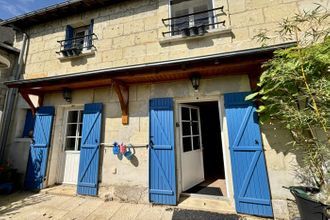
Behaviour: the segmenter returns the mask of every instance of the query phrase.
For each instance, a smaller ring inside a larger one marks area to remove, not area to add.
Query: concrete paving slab
[[[161,220],[162,215],[165,210],[166,209],[162,206],[158,206],[146,205],[136,217],[135,219],[138,220]]]
[[[95,220],[106,219],[110,219],[124,204],[125,206],[125,204],[117,202],[105,202],[102,204],[88,216],[87,217],[88,220]]]
[[[78,197],[82,200],[84,199],[85,201],[83,202],[71,211],[67,213],[67,214],[63,216],[63,219],[71,219],[69,220],[76,219],[84,219],[88,216],[102,204],[104,202],[101,200],[96,198],[82,197]]]
[[[132,220],[136,218],[139,214],[141,212],[145,209],[146,205],[138,204],[131,204],[127,203],[119,208],[119,210],[109,219],[120,220]]]

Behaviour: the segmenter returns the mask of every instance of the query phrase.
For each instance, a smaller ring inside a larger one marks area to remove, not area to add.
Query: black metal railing
[[[80,55],[84,49],[87,49],[88,50],[93,48],[96,49],[94,45],[94,40],[96,40],[98,39],[96,34],[91,34],[87,35],[68,39],[57,41],[60,45],[60,50],[57,52],[55,53],[61,54],[65,57],[76,56]]]
[[[227,15],[224,11],[224,6],[216,8],[184,15],[163,19],[161,20],[165,26],[169,28],[170,31],[162,32],[163,36],[167,36],[182,35],[187,37],[190,36],[196,36],[205,34],[209,29],[215,28],[219,25],[225,26],[225,20],[217,21],[221,15]]]

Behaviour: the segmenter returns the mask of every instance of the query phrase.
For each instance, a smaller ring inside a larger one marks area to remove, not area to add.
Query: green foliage
[[[314,183],[320,187],[328,182],[327,176],[329,173],[329,159],[330,140],[328,131],[330,126],[330,49],[329,24],[327,20],[330,14],[319,5],[314,11],[298,14],[290,19],[284,19],[280,26],[279,34],[282,39],[294,39],[298,44],[294,47],[275,51],[273,58],[263,65],[264,70],[260,78],[259,86],[259,90],[246,98],[250,100],[258,100],[260,104],[258,109],[261,121],[266,121],[272,119],[278,120],[281,123],[291,132],[293,140],[290,145],[304,153],[304,164],[314,178]],[[268,38],[264,32],[256,36],[263,44]]]

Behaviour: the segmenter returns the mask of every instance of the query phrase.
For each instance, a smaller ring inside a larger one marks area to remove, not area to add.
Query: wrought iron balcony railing
[[[208,30],[216,28],[220,25],[225,26],[225,20],[217,21],[221,15],[226,15],[224,11],[224,6],[212,9],[179,16],[163,19],[161,20],[165,26],[169,28],[169,30],[165,32],[162,32],[163,36],[168,36],[181,35],[185,37],[192,36],[204,35]]]
[[[77,56],[81,54],[83,50],[89,50],[93,48],[96,49],[94,45],[94,40],[96,40],[98,39],[96,34],[92,33],[94,34],[86,35],[81,37],[77,37],[63,40],[59,41],[57,41],[60,45],[60,49],[57,53],[56,51],[57,54],[61,54],[65,57]]]

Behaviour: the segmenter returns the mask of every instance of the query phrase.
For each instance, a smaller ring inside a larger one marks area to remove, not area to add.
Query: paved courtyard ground
[[[239,219],[260,219],[255,217],[240,216],[235,214],[224,214],[209,212],[180,209],[164,206],[157,206],[149,204],[136,204],[122,203],[114,201],[105,202],[104,200],[98,198],[74,196],[70,196],[54,195],[42,193],[35,194],[28,192],[18,192],[13,194],[4,196],[0,194],[0,220],[9,219],[24,219],[28,220],[51,219],[59,219],[78,220],[82,219],[99,220],[106,219],[131,220],[165,220],[194,219],[192,220],[207,219],[209,220],[216,219],[234,220]]]

